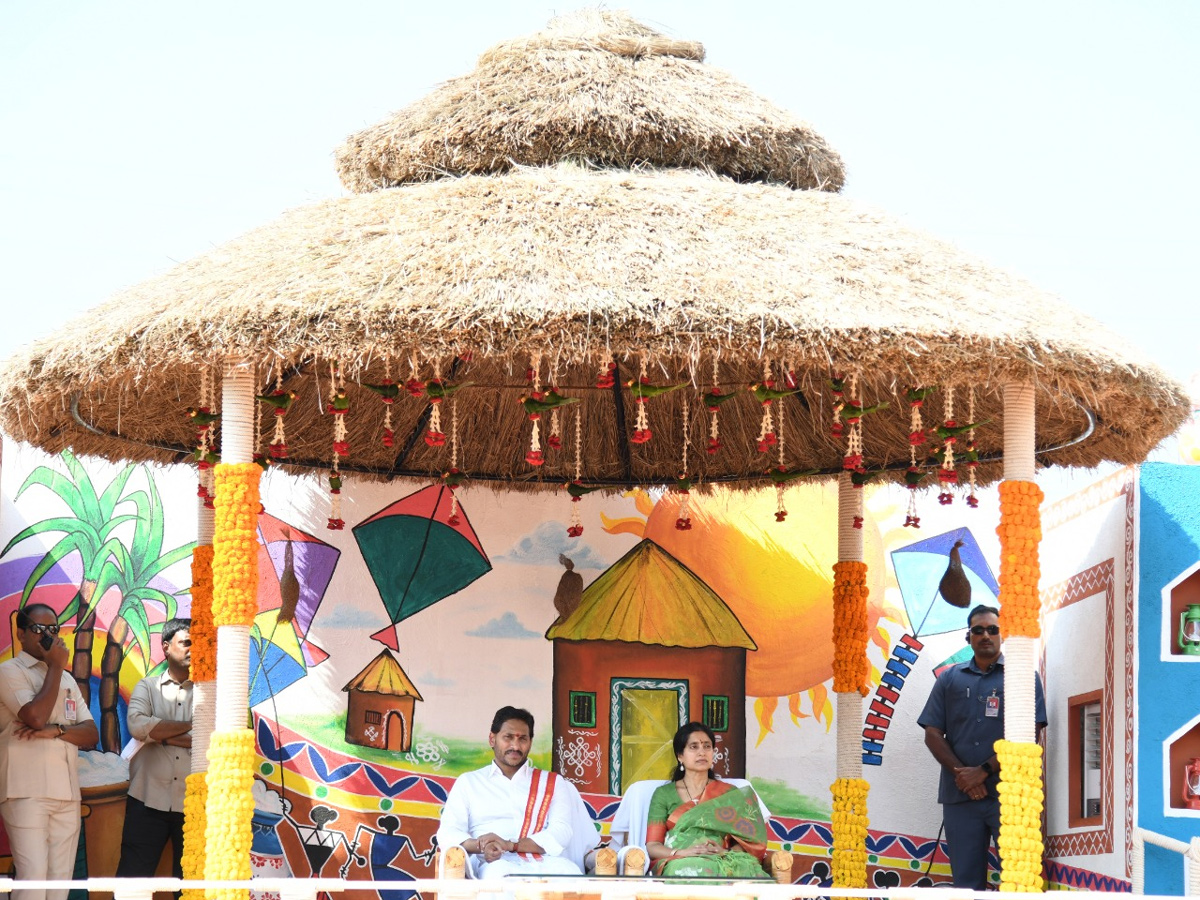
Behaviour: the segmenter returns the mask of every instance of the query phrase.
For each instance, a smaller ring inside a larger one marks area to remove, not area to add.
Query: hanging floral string
[[[762,417],[757,444],[757,448],[760,453],[766,453],[777,441],[777,436],[775,432],[772,413],[773,389],[774,382],[771,376],[770,363],[768,359],[763,360],[763,379],[761,383],[751,386],[750,390],[760,402],[762,409]]]
[[[532,423],[530,448],[525,457],[525,461],[530,465],[535,467],[543,465],[545,460],[540,441],[540,430],[541,409],[530,410],[526,407],[527,417]],[[533,402],[538,404],[544,396],[540,389],[540,354],[536,353],[531,356],[531,364],[527,371],[527,378],[530,382],[531,390],[530,396],[524,399],[523,403]]]
[[[424,441],[430,447],[445,447],[447,437],[442,430],[441,413],[441,404],[444,398],[440,367],[440,360],[434,359],[434,378],[423,386],[430,403],[430,415]]]
[[[602,361],[599,366],[599,374],[596,382],[595,387],[599,389],[610,389],[614,387],[616,374],[617,363],[612,359],[606,361]]]
[[[831,821],[833,835],[832,858],[832,881],[835,888],[867,889],[867,856],[866,845],[869,823],[867,808],[868,782],[860,778],[838,778],[831,786],[833,805]]]
[[[712,386],[703,396],[706,407],[710,414],[710,423],[709,436],[706,451],[709,455],[715,455],[722,447],[719,437],[719,410],[722,405],[736,395],[734,392],[722,393],[719,386],[719,357],[714,353],[712,361],[713,365]]]
[[[941,462],[938,472],[938,481],[943,487],[938,496],[939,503],[943,505],[951,505],[954,499],[949,487],[958,484],[958,476],[955,467],[954,447],[958,425],[954,417],[954,387],[946,387],[944,405],[944,422],[937,432],[943,443],[941,454]]]
[[[925,428],[921,411],[925,401],[936,389],[917,386],[909,389],[905,394],[910,406],[910,427],[909,438],[910,464],[904,475],[905,484],[909,491],[908,507],[904,527],[920,528],[920,519],[917,507],[917,491],[926,474],[921,469],[916,451],[928,441],[928,434]]]
[[[199,405],[188,410],[188,415],[196,429],[197,447],[195,453],[198,471],[197,495],[207,509],[212,509],[214,500],[214,486],[213,469],[219,459],[214,450],[213,430],[220,417],[219,413],[214,411],[215,405],[215,388],[214,375],[212,369],[206,369],[201,376],[201,385]]]
[[[451,422],[450,445],[451,450],[450,467],[443,475],[443,482],[451,492],[451,507],[448,522],[452,527],[460,524],[458,500],[455,491],[465,480],[465,476],[458,467],[458,430],[457,401],[452,399],[450,404],[451,414]]]
[[[778,410],[779,433],[777,442],[778,460],[777,471],[782,474],[787,472],[785,453],[785,406],[781,403]],[[777,505],[775,516],[776,522],[785,522],[788,513],[784,499],[785,482],[781,479],[776,481]]]
[[[395,442],[395,438],[392,419],[392,407],[400,392],[400,387],[391,379],[391,357],[384,357],[385,370],[384,378],[380,384],[360,383],[366,388],[379,395],[384,406],[385,412],[383,426],[382,443],[385,448],[392,448]]]
[[[417,356],[414,352],[410,357],[410,375],[404,386],[406,391],[412,396],[416,398],[420,398],[424,395],[426,387],[425,383],[419,378],[419,365]]]
[[[829,381],[833,402],[830,434],[834,439],[839,440],[845,436],[845,424],[842,419],[842,413],[845,403],[846,380],[844,375],[833,375]]]
[[[681,418],[682,434],[681,469],[676,481],[675,490],[681,497],[675,524],[676,530],[687,531],[692,529],[692,522],[690,516],[690,491],[692,483],[688,473],[688,454],[690,445],[689,422],[689,405],[686,396],[683,400]]]
[[[1042,748],[1035,743],[998,740],[994,747],[1003,774],[998,786],[1001,805],[1001,823],[998,846],[1001,863],[1001,891],[1024,892],[1042,892],[1044,888],[1042,876],[1044,847],[1042,837],[1041,818],[1044,807],[1044,789],[1042,781]],[[1009,612],[1006,607],[1005,618],[1007,628]]]
[[[287,458],[288,452],[284,423],[284,419],[296,398],[295,392],[282,390],[282,362],[276,361],[274,369],[274,388],[269,394],[256,396],[258,400],[273,411],[274,425],[271,442],[267,447],[269,458],[278,460]],[[255,448],[259,447],[259,438],[256,433]]]
[[[643,356],[640,362],[640,373],[638,379],[632,379],[625,384],[634,398],[637,408],[635,428],[630,438],[631,443],[641,444],[649,442],[652,438],[652,432],[649,426],[646,408],[646,404],[649,399],[677,390],[684,387],[683,383],[660,385],[651,384],[647,376],[647,359]]]
[[[560,425],[560,415],[559,406],[555,405],[550,411],[550,427],[546,442],[549,449],[556,450],[561,449],[562,443]],[[560,396],[557,387],[557,366],[553,365],[550,372],[550,385],[547,395]]]
[[[858,373],[851,373],[848,380],[848,402],[843,401],[842,408],[839,412],[849,427],[847,435],[847,450],[843,460],[843,469],[849,471],[860,470],[863,466],[862,430],[861,421],[861,404],[858,398]]]
[[[575,417],[575,432],[574,436],[575,454],[574,479],[572,483],[566,486],[571,497],[572,507],[570,522],[567,529],[568,537],[576,538],[583,534],[583,526],[578,504],[582,498],[589,490],[582,485],[582,438],[581,411],[577,410]]]
[[[973,385],[969,388],[968,405],[968,417],[970,424],[967,434],[967,446],[965,458],[968,469],[969,491],[966,501],[968,507],[973,509],[978,507],[979,501],[976,493],[977,487],[977,471],[979,460],[975,439],[975,390]]]
[[[331,399],[327,406],[327,411],[333,418],[333,434],[331,460],[331,467],[328,477],[330,493],[330,512],[326,526],[330,530],[343,530],[345,525],[341,509],[341,496],[343,480],[340,470],[340,460],[349,455],[349,445],[346,437],[347,433],[344,418],[349,406],[349,401],[346,393],[344,379],[339,365],[335,361],[330,368],[331,387]]]

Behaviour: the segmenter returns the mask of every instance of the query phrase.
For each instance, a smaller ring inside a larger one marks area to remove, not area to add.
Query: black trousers
[[[116,873],[117,877],[153,877],[168,838],[172,843],[172,870],[175,878],[182,878],[181,859],[182,855],[184,815],[182,811],[170,812],[147,807],[141,800],[128,796],[122,838],[120,861]]]

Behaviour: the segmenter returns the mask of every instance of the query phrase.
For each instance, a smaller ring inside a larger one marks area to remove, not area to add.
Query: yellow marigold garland
[[[1009,480],[1000,483],[1000,523],[997,529],[1001,547],[1000,584],[1000,600],[1006,634],[1036,638],[1040,636],[1040,599],[1038,586],[1040,577],[1039,548],[1041,537],[1040,509],[1043,493],[1034,482]]]
[[[868,632],[867,621],[867,605],[868,589],[866,583],[867,564],[860,561],[839,561],[834,566],[833,608],[834,612],[833,635],[834,640],[833,675],[833,690],[837,693],[860,693],[865,697],[869,690],[868,685],[869,664],[867,657]]]
[[[832,824],[833,846],[832,868],[833,888],[867,888],[867,863],[866,840],[868,833],[867,796],[870,785],[864,779],[839,778],[831,786],[833,802]]]
[[[205,834],[205,877],[210,880],[246,880],[250,878],[251,821],[254,810],[252,792],[253,787],[254,735],[250,729],[213,732],[208,751],[207,793],[208,798]],[[248,892],[244,890],[222,889],[209,892],[210,900],[246,900]]]
[[[192,641],[191,662],[191,677],[194,682],[214,681],[216,677],[216,639],[212,608],[213,594],[213,576],[212,571],[214,551],[212,545],[197,545],[193,551],[191,596],[192,600],[190,636]]]
[[[181,862],[184,880],[203,880],[205,876],[205,838],[207,793],[206,772],[191,773],[186,780],[186,793],[184,803],[184,845]],[[203,900],[204,891],[195,889],[183,890],[183,900]]]
[[[260,509],[259,480],[262,470],[256,463],[220,464],[216,469],[216,488],[213,577],[213,618],[215,626],[234,625],[252,625],[257,611],[258,574],[257,569],[258,543],[256,538],[257,518]]]
[[[1001,827],[998,842],[1001,864],[1001,891],[1042,892],[1043,848],[1041,818],[1044,805],[1044,791],[1042,781],[1042,748],[1036,744],[1001,740],[995,743],[994,748],[1000,764],[1001,778],[999,785]]]

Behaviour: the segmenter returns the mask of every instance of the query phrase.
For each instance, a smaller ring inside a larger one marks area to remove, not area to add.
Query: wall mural
[[[718,773],[750,778],[769,807],[772,846],[796,853],[795,878],[802,883],[830,885],[829,791],[834,762],[831,626],[832,561],[836,558],[836,488],[789,486],[791,516],[776,522],[776,492],[692,495],[687,530],[677,528],[680,496],[670,491],[580,498],[584,535],[569,537],[559,496],[503,495],[472,487],[347,484],[344,503],[347,533],[324,530],[319,487],[273,472],[264,480],[264,514],[259,518],[260,612],[254,624],[249,688],[259,755],[253,851],[254,871],[397,881],[382,900],[413,896],[401,882],[430,875],[439,810],[456,775],[488,762],[487,727],[492,711],[506,703],[529,707],[538,718],[532,760],[574,782],[602,832],[629,782],[667,776],[674,762],[668,741],[681,720],[702,718],[718,733]],[[166,617],[186,614],[195,501],[190,472],[83,462],[66,453],[55,459],[8,445],[3,473],[5,550],[0,557],[0,612],[10,617],[22,602],[47,602],[58,611],[105,738],[103,752],[87,754],[113,766],[123,743],[124,702],[137,680],[163,662],[156,635]],[[955,658],[950,638],[965,622],[965,611],[934,600],[955,542],[977,602],[994,601],[996,584],[975,533],[991,535],[995,510],[928,510],[922,531],[901,528],[907,491],[868,492],[863,536],[870,574],[871,712],[863,732],[864,759],[883,771],[872,791],[872,831],[867,843],[876,886],[942,882],[949,871],[937,841],[936,765],[922,748],[915,720],[932,683],[934,666]],[[88,864],[95,875],[115,870],[115,852],[88,823]],[[107,830],[119,839],[124,787],[119,769],[93,790],[112,794]],[[0,659],[12,654],[11,628],[0,635]],[[104,815],[104,804],[89,802],[89,818]]]

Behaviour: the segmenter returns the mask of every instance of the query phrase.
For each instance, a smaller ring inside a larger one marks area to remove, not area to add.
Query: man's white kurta
[[[483,768],[465,773],[455,781],[442,812],[437,838],[440,847],[446,848],[489,833],[511,841],[518,841],[528,801],[533,770],[528,761],[509,780],[494,762]],[[516,853],[507,853],[493,863],[485,863],[480,855],[470,857],[475,873],[479,878],[498,877],[511,873],[580,874],[580,869],[563,855],[571,840],[573,811],[570,806],[569,792],[559,789],[553,794],[544,828],[527,836],[545,850],[541,861],[523,859]]]

